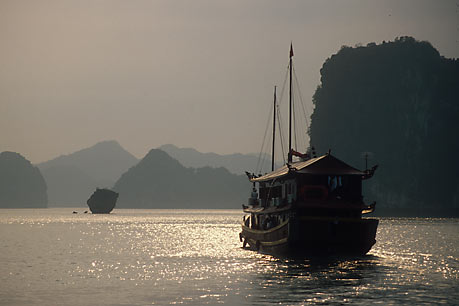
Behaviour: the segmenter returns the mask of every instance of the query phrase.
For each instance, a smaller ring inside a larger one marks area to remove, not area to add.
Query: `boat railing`
[[[246,231],[254,233],[270,233],[275,231],[289,224],[289,218],[287,218],[279,224],[271,228],[267,229],[256,228],[252,228],[246,225],[245,222],[242,222],[241,225],[243,230]]]

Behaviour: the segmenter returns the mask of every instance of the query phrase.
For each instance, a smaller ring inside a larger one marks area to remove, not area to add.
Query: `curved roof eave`
[[[326,154],[321,156],[304,161],[296,162],[282,166],[274,171],[261,176],[250,179],[251,182],[262,182],[277,179],[286,176],[291,173],[311,174],[324,175],[358,175],[363,176],[365,173],[348,165],[330,154]]]

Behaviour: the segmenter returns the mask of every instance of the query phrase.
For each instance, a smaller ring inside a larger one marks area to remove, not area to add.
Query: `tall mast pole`
[[[292,58],[294,54],[293,51],[293,46],[291,42],[290,55],[290,59],[289,66],[290,70],[289,72],[290,76],[289,97],[289,142],[288,159],[288,163],[292,163]]]
[[[273,118],[273,132],[272,151],[272,171],[274,171],[275,155],[275,136],[276,118],[276,86],[274,86],[274,99]]]

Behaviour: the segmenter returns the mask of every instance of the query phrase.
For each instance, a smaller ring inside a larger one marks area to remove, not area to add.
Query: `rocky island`
[[[93,214],[107,214],[111,212],[114,208],[116,204],[119,194],[109,189],[101,189],[97,188],[96,190],[87,201],[87,205]]]

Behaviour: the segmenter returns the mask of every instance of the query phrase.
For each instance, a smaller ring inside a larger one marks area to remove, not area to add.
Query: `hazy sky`
[[[230,153],[259,151],[271,103],[273,86],[282,84],[287,66],[290,41],[294,43],[296,72],[301,85],[301,91],[310,115],[312,111],[311,97],[320,80],[320,68],[325,60],[344,46],[392,40],[399,36],[412,36],[419,40],[428,40],[445,57],[459,57],[459,1],[434,0],[430,1],[413,0],[309,1],[230,0],[136,1],[70,0],[42,1],[0,0],[0,151],[7,150],[19,152],[34,163],[43,161],[90,146],[101,140],[114,139],[136,156],[141,157],[150,149],[170,142],[182,147],[193,147],[204,152]]]

